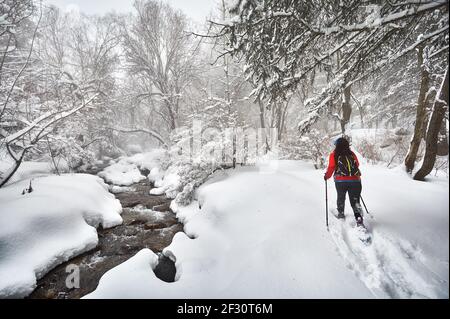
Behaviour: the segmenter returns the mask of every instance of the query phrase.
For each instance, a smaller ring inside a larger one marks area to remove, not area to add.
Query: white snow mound
[[[107,191],[107,186],[100,178],[85,174],[65,174],[67,175],[35,178],[32,183],[33,192],[22,195],[22,191],[30,185],[28,180],[15,183],[0,189],[0,298],[18,298],[26,296],[32,292],[36,285],[36,281],[57,265],[62,263],[77,255],[94,248],[98,242],[96,228],[100,225],[105,228],[112,227],[122,223],[121,213],[122,209],[119,201]]]
[[[137,183],[147,178],[141,174],[138,168],[135,164],[131,163],[122,160],[117,163],[115,163],[107,167],[102,171],[97,174],[106,180],[106,181],[116,185],[123,186],[128,186]]]

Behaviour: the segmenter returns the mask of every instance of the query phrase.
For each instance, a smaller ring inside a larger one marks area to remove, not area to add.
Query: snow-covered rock
[[[98,175],[103,178],[108,182],[116,185],[127,186],[144,180],[147,176],[142,175],[140,169],[150,171],[154,169],[153,175],[149,177],[150,181],[154,181],[157,179],[162,179],[163,173],[159,173],[159,168],[162,162],[168,160],[164,158],[167,154],[165,149],[155,149],[148,152],[140,153],[127,157],[122,157],[118,162],[114,163],[107,167],[101,172]]]
[[[142,175],[137,166],[133,164],[122,160],[117,163],[115,163],[107,167],[102,171],[98,173],[98,176],[102,177],[108,182],[116,185],[123,186],[128,186],[137,183],[146,178],[144,175]]]

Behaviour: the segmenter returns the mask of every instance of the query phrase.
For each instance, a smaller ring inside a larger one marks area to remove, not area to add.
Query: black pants
[[[355,218],[362,216],[362,209],[360,203],[360,197],[362,189],[362,185],[360,181],[356,182],[352,181],[352,182],[335,182],[337,193],[337,209],[339,213],[344,213],[346,194],[348,191],[350,203],[354,212]]]

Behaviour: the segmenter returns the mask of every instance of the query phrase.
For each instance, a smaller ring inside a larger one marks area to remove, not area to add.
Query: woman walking
[[[360,203],[360,197],[362,188],[361,179],[361,173],[359,169],[359,162],[357,156],[351,151],[348,140],[342,137],[335,140],[335,149],[329,156],[328,168],[324,176],[324,180],[328,180],[334,173],[334,179],[337,192],[337,204],[338,218],[345,218],[344,212],[346,195],[348,191],[351,206],[353,210],[357,225],[358,226],[364,227],[362,213],[362,209]]]

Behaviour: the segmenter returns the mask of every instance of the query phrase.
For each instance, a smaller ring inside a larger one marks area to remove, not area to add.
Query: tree
[[[229,48],[222,54],[231,54],[241,56],[247,63],[248,76],[253,77],[259,86],[254,95],[276,99],[285,99],[288,92],[292,90],[314,70],[322,70],[329,73],[331,81],[326,89],[309,103],[310,115],[306,121],[302,121],[299,126],[301,131],[307,130],[318,118],[329,105],[328,101],[332,101],[342,95],[345,89],[418,47],[422,42],[434,42],[445,37],[448,26],[443,26],[438,30],[426,34],[417,42],[414,31],[423,16],[431,15],[436,9],[447,13],[446,1],[423,2],[409,1],[385,1],[379,2],[353,1],[347,4],[340,1],[238,1],[232,11],[236,14],[235,18],[223,23],[217,22],[223,27],[217,36],[230,36]],[[339,55],[339,69],[332,70]],[[449,14],[444,14],[441,18],[445,21]]]
[[[92,78],[77,77],[75,73],[81,69],[73,62],[69,68],[64,55],[67,50],[67,42],[63,41],[62,33],[56,34],[57,26],[57,20],[53,19],[54,9],[35,4],[33,1],[13,1],[7,7],[9,11],[8,15],[2,15],[2,19],[6,16],[12,19],[1,27],[6,26],[1,32],[2,36],[1,42],[6,44],[6,50],[2,52],[2,58],[0,74],[2,80],[0,103],[0,135],[1,139],[0,150],[9,156],[11,167],[0,176],[0,187],[4,186],[16,172],[26,157],[32,158],[46,152],[50,152],[52,160],[55,154],[50,144],[53,143],[61,148],[60,142],[72,143],[78,140],[72,137],[82,127],[73,123],[86,123],[87,112],[77,119],[77,114],[100,105],[102,88],[92,82]],[[49,42],[55,35],[59,36],[58,41]],[[53,36],[45,38],[48,32]],[[70,130],[72,136],[66,136]],[[4,0],[1,5],[7,5]],[[69,117],[72,121],[68,122]]]
[[[405,162],[406,170],[410,173],[414,169],[415,163],[425,127],[426,121],[426,114],[428,96],[427,96],[429,88],[429,66],[425,64],[427,59],[424,59],[424,47],[420,46],[418,49],[418,64],[421,70],[421,80],[419,94],[417,104],[416,118],[415,122],[414,133],[408,154],[406,157]]]
[[[434,101],[433,110],[428,125],[426,140],[426,148],[423,162],[421,167],[414,176],[414,180],[422,180],[432,171],[436,158],[438,147],[438,137],[442,122],[447,108],[448,111],[449,99],[449,82],[448,65],[444,78]]]
[[[63,13],[55,7],[51,7],[43,18],[45,27],[41,31],[35,54],[41,65],[39,72],[46,88],[46,102],[56,101],[62,108],[82,100],[92,93],[98,93],[95,102],[89,106],[89,112],[74,114],[70,121],[62,123],[49,135],[50,146],[58,150],[54,153],[66,159],[70,167],[75,169],[93,158],[94,154],[101,157],[106,152],[111,153],[114,146],[114,136],[107,128],[113,117],[113,108],[117,85],[115,73],[118,68],[118,53],[119,35],[116,29],[115,18],[111,15],[106,15],[102,17],[88,16],[74,12]]]
[[[196,49],[189,41],[188,36],[185,32],[188,23],[186,17],[180,12],[161,2],[151,0],[142,2],[138,0],[133,4],[137,15],[133,17],[130,26],[126,24],[125,19],[121,19],[123,46],[127,63],[126,67],[130,75],[141,78],[142,89],[139,93],[140,98],[157,104],[155,110],[171,131],[178,126],[180,103],[195,74],[195,55]]]
[[[229,44],[223,55],[231,54],[243,59],[247,65],[247,76],[258,83],[253,95],[261,99],[266,99],[270,102],[284,100],[303,82],[307,81],[310,74],[320,72],[327,74],[328,83],[320,93],[307,100],[308,115],[299,122],[298,127],[301,134],[305,133],[321,118],[330,113],[330,109],[340,104],[341,115],[335,114],[341,124],[341,132],[345,134],[345,127],[351,118],[352,110],[351,101],[356,99],[351,92],[352,88],[376,74],[384,74],[392,64],[423,46],[435,47],[437,52],[448,51],[448,3],[444,1],[353,1],[345,3],[341,1],[275,1],[239,0],[231,11],[235,16],[227,21],[211,22],[222,27],[216,36],[229,38]]]

